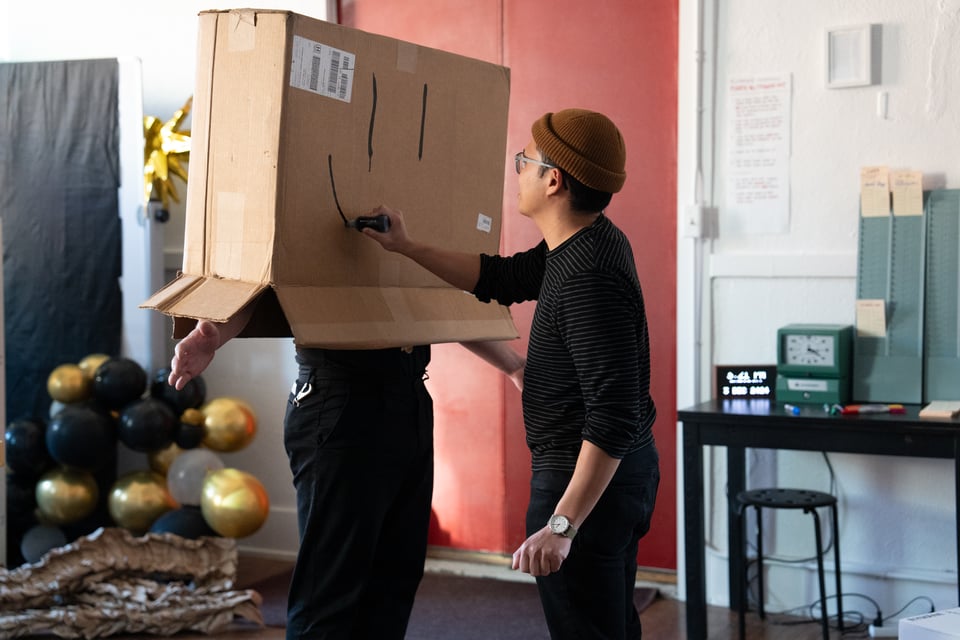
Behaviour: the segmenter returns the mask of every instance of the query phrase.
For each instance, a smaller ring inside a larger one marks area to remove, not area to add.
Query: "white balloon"
[[[50,550],[67,544],[66,536],[60,528],[50,525],[36,525],[27,530],[23,536],[21,543],[21,552],[25,560],[29,563],[39,562],[46,553]]]
[[[167,479],[168,489],[171,495],[180,505],[191,506],[200,506],[204,482],[208,473],[224,468],[224,464],[218,456],[209,449],[201,448],[196,448],[185,451],[174,458],[167,471]]]
[[[50,419],[54,417],[67,405],[59,400],[53,400],[50,406],[49,415]]]

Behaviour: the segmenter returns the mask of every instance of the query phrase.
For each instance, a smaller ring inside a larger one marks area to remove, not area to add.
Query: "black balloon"
[[[122,411],[119,418],[118,436],[120,441],[132,450],[145,453],[164,449],[172,443],[180,422],[169,406],[163,401],[151,396],[128,404]]]
[[[39,421],[30,419],[17,419],[8,425],[5,432],[6,454],[6,459],[9,469],[16,473],[37,477],[49,466],[50,461],[45,440],[45,425]]]
[[[142,397],[147,388],[147,375],[145,371],[136,361],[126,358],[112,358],[102,363],[96,370],[93,377],[93,396],[100,404],[108,409],[117,410]]]
[[[180,391],[168,384],[170,369],[165,368],[158,371],[151,385],[150,392],[152,396],[163,400],[169,404],[178,416],[188,409],[196,409],[204,404],[206,393],[206,386],[202,377],[198,376],[187,382]]]
[[[105,462],[113,459],[116,440],[116,432],[114,423],[107,415],[91,407],[83,405],[67,405],[52,418],[46,430],[45,439],[50,456],[59,464],[84,470],[93,471],[102,467]]]
[[[150,529],[151,533],[171,533],[184,538],[195,539],[204,536],[219,536],[205,520],[199,506],[185,506],[167,512],[154,521]]]
[[[196,424],[180,420],[175,436],[175,443],[182,449],[186,450],[196,448],[200,446],[205,436],[206,431],[203,424]]]
[[[36,497],[36,477],[11,472],[6,478],[6,512],[9,520],[15,522],[32,522],[34,513],[37,506]]]

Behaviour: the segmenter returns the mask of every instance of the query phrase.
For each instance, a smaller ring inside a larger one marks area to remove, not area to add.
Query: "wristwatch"
[[[548,524],[552,532],[552,533],[571,539],[573,539],[577,533],[577,529],[572,525],[566,516],[558,514],[555,514],[550,517]]]

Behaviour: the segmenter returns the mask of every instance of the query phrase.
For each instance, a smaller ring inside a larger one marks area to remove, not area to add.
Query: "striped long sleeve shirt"
[[[527,251],[508,257],[481,255],[481,274],[473,294],[485,303],[494,300],[506,305],[527,300],[537,300],[530,336],[522,399],[526,435],[534,470],[573,470],[583,440],[589,441],[613,457],[621,458],[653,442],[652,427],[657,412],[650,394],[650,362],[648,333],[643,297],[628,239],[607,217],[601,214],[594,223],[549,252],[544,241]]]

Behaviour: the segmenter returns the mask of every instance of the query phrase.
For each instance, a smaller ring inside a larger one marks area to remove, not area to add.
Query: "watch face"
[[[553,533],[562,535],[570,526],[568,519],[564,516],[560,515],[553,515],[549,521],[549,525]]]
[[[785,363],[791,365],[801,365],[829,367],[834,365],[835,357],[835,340],[833,335],[822,335],[790,334],[785,337]]]

